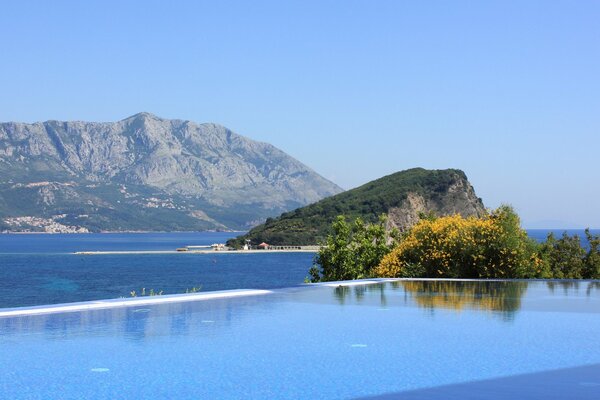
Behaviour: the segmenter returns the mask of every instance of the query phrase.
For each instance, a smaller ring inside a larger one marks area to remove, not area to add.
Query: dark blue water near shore
[[[157,254],[99,255],[89,256],[72,254],[77,251],[173,250],[184,245],[207,245],[224,242],[236,233],[201,232],[197,233],[149,233],[105,234],[37,235],[0,235],[0,308],[92,300],[130,296],[132,290],[139,292],[141,288],[161,290],[166,294],[181,293],[193,287],[201,287],[202,291],[248,288],[270,289],[292,286],[302,283],[312,262],[313,254],[307,253],[249,254]],[[529,231],[530,236],[538,240],[544,240],[548,232],[544,230]],[[569,231],[570,235],[575,233],[583,237],[583,231]],[[558,237],[563,231],[555,231]]]

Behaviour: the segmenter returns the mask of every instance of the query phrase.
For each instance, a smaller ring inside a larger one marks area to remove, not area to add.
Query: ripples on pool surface
[[[596,282],[521,282],[397,281],[357,286],[315,286],[280,290],[264,295],[40,315],[0,318],[0,399],[81,399],[322,398],[326,399],[353,398],[496,398],[600,398],[600,284]]]

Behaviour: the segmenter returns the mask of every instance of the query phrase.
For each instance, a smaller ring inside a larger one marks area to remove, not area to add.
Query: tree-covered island
[[[239,248],[249,241],[253,246],[263,242],[277,246],[320,245],[308,278],[312,282],[382,277],[509,279],[518,278],[600,279],[600,238],[586,230],[588,246],[582,246],[579,237],[565,234],[559,238],[549,235],[543,244],[531,239],[521,227],[519,217],[511,207],[503,206],[491,211],[486,209],[463,171],[455,169],[435,170],[415,168],[395,173],[273,218],[227,243],[230,247]]]

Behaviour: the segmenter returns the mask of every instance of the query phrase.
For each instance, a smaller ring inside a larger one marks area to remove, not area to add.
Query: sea
[[[203,254],[170,253],[166,254],[111,254],[83,255],[74,253],[85,251],[171,251],[189,245],[209,245],[222,242],[243,232],[201,232],[179,233],[113,233],[91,234],[0,234],[0,308],[8,308],[126,297],[152,291],[167,294],[184,293],[188,291],[210,291],[234,289],[271,289],[296,286],[303,283],[313,262],[314,253],[275,253],[229,254],[225,253]],[[528,230],[530,236],[539,241],[544,241],[550,230]],[[587,246],[583,230],[568,230],[567,233],[580,235],[583,244]],[[556,236],[562,235],[563,230],[552,230]],[[600,230],[592,230],[596,234],[600,234]]]

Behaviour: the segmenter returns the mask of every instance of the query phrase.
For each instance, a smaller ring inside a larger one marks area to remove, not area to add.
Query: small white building
[[[225,244],[220,243],[216,243],[211,245],[211,248],[216,251],[221,251],[225,250]]]

